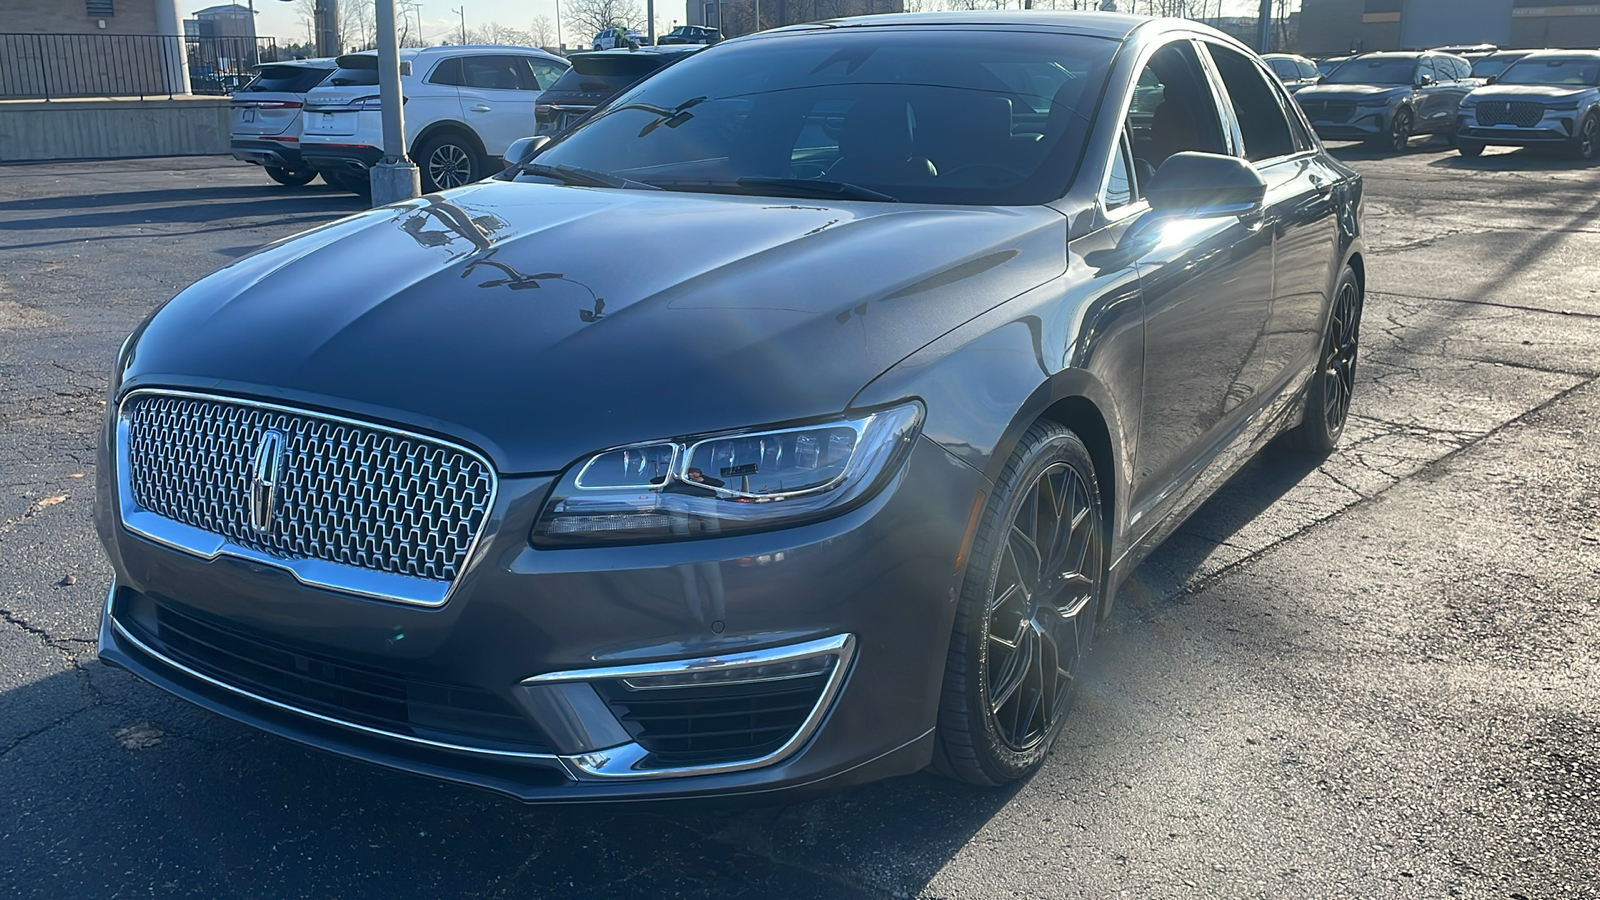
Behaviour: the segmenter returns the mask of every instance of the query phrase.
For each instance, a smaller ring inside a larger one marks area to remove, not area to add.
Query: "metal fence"
[[[0,99],[52,99],[76,97],[170,96],[181,91],[182,72],[187,69],[192,93],[228,94],[248,81],[251,68],[258,63],[278,61],[279,55],[274,38],[230,37],[186,37],[149,35],[0,33]]]

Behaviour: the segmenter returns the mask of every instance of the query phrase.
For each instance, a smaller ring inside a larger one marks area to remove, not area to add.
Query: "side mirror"
[[[1314,80],[1316,84],[1324,84],[1327,80],[1327,75],[1319,74]]]
[[[506,151],[504,158],[507,165],[512,166],[520,165],[527,162],[540,151],[550,142],[550,136],[540,135],[541,136],[526,137],[513,141]]]
[[[1203,217],[1250,214],[1261,210],[1268,186],[1257,170],[1245,160],[1232,156],[1195,152],[1182,152],[1172,155],[1160,165],[1144,191],[1152,209],[1159,212],[1181,212]]]
[[[1499,80],[1498,76],[1490,75],[1485,80],[1485,85],[1492,85],[1497,84]]]
[[[1434,81],[1433,77],[1425,74],[1418,77],[1418,86],[1425,87],[1432,85]]]

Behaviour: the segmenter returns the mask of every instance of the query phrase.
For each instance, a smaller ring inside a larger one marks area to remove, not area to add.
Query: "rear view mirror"
[[[1194,152],[1180,152],[1163,161],[1144,191],[1153,211],[1186,212],[1204,216],[1242,215],[1257,211],[1262,207],[1268,186],[1257,170],[1245,160],[1233,156]]]
[[[527,162],[547,145],[550,140],[550,136],[538,136],[521,138],[512,142],[508,148],[504,157],[507,166],[516,166]]]

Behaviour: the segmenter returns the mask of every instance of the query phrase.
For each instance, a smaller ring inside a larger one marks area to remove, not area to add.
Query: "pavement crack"
[[[0,759],[24,744],[94,709],[92,705],[74,711],[22,735],[0,748]]]

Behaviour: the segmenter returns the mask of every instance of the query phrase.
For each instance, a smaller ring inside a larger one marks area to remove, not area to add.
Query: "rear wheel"
[[[1586,161],[1593,161],[1600,152],[1600,113],[1591,113],[1581,123],[1569,147],[1569,155],[1573,158]]]
[[[370,195],[371,191],[370,178],[364,174],[346,173],[323,173],[324,181],[340,189],[365,197]]]
[[[420,144],[414,155],[420,169],[423,192],[430,193],[462,186],[477,181],[484,176],[486,167],[472,142],[458,133],[446,132],[431,136]]]
[[[1462,157],[1471,158],[1476,158],[1482,155],[1486,146],[1483,142],[1464,138],[1460,138],[1457,142],[1457,150]]]
[[[1285,443],[1294,450],[1325,457],[1336,448],[1347,423],[1359,350],[1359,331],[1363,300],[1360,282],[1352,268],[1346,266],[1338,283],[1317,368],[1308,387],[1301,423],[1284,437]]]
[[[997,786],[1025,776],[1038,769],[1060,731],[1074,695],[1082,657],[1089,648],[1105,582],[1104,518],[1096,475],[1089,452],[1077,435],[1057,423],[1042,421],[1031,426],[1012,455],[985,506],[971,549],[948,656],[938,723],[934,768],[942,774],[976,785]]]
[[[279,184],[292,187],[298,187],[307,185],[316,178],[317,172],[307,169],[290,169],[270,166],[265,168],[266,173],[271,179]]]

